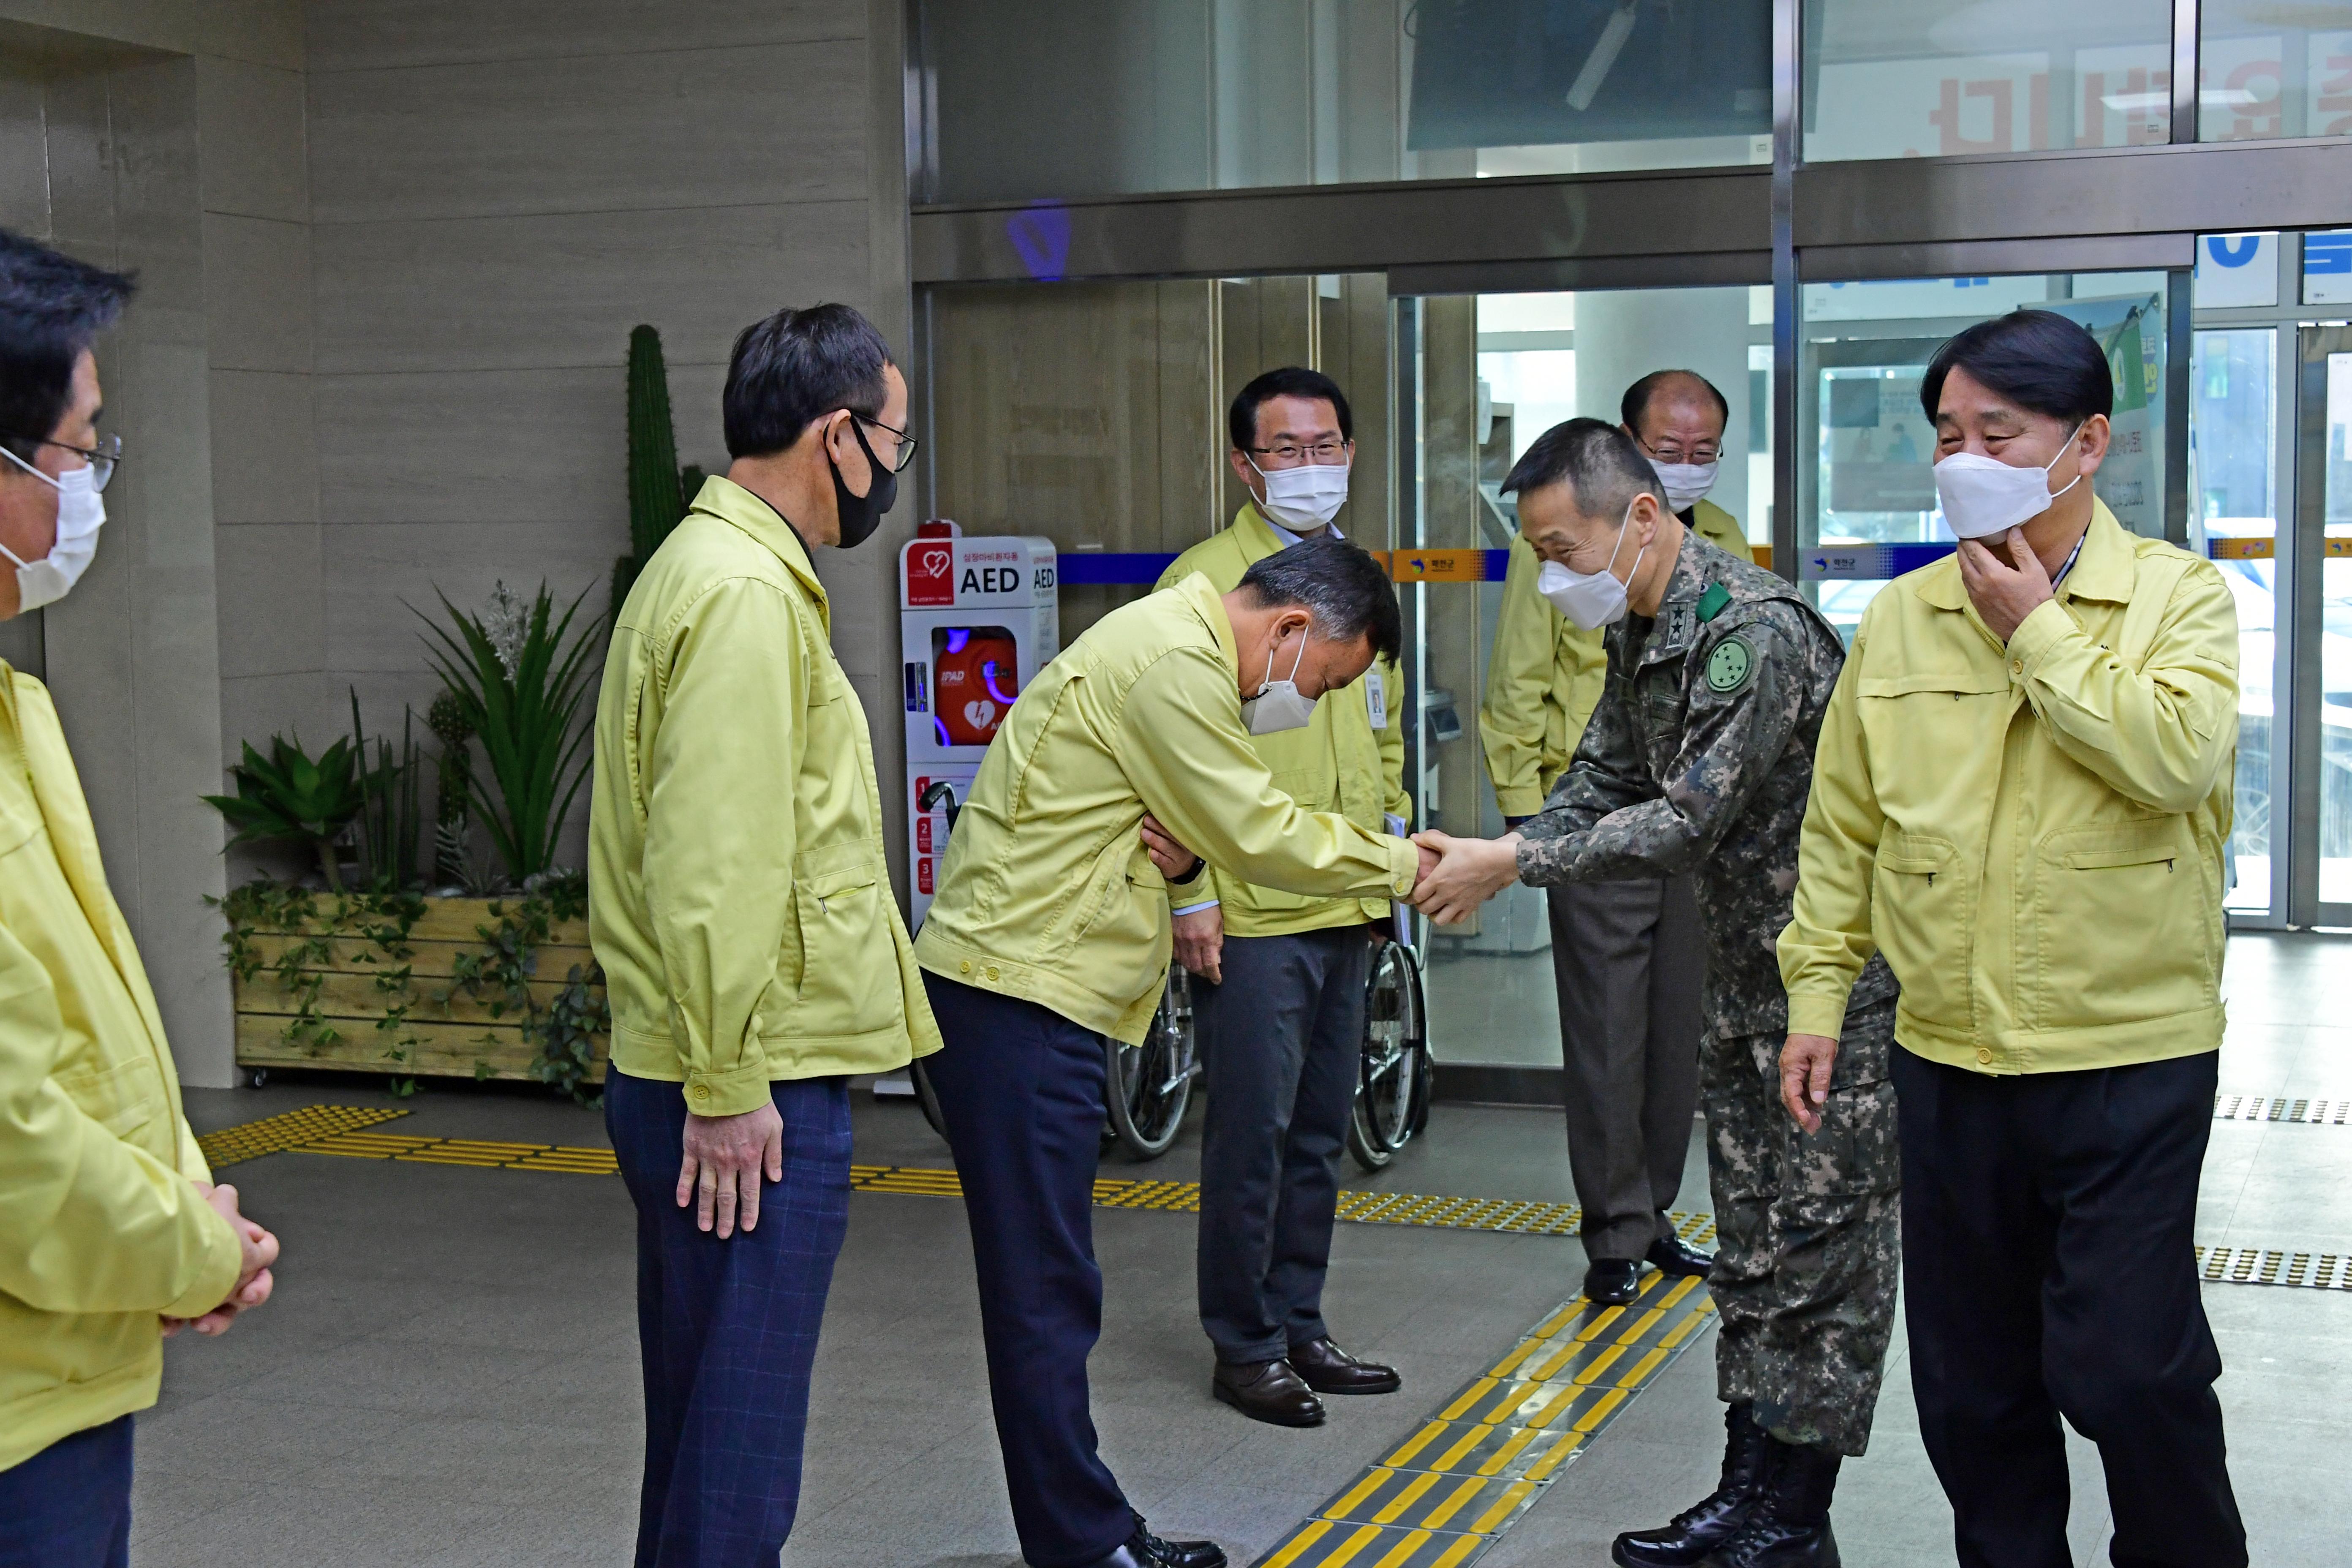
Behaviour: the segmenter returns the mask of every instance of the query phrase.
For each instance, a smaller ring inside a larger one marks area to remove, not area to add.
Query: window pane
[[[1937,155],[2160,143],[2168,141],[2171,7],[2168,0],[2082,0],[2071,5],[1952,5],[1947,0],[1823,0],[1807,9],[1804,157],[1814,161]]]
[[[2228,909],[2263,913],[2271,911],[2274,882],[2270,826],[2273,696],[2275,665],[2275,561],[2272,557],[2277,536],[2274,328],[2200,331],[2195,336],[2190,403],[2190,434],[2195,516],[2235,598],[2241,641],[2241,703]]]
[[[1799,466],[1799,577],[1815,585],[1822,612],[1847,634],[1885,582],[1950,551],[1954,540],[1941,515],[1933,476],[1934,429],[1919,401],[1927,362],[1948,337],[1976,321],[2023,306],[2053,310],[2083,323],[2106,350],[2117,384],[2113,444],[2094,487],[2126,529],[2155,537],[2163,533],[2164,273],[2143,272],[1923,279],[1804,285],[1801,290],[1801,429],[1811,431],[1809,455]]]
[[[2303,241],[2303,302],[2306,304],[2352,304],[2352,229],[2307,233]]]
[[[2321,580],[2321,755],[2318,897],[2321,903],[2352,903],[2352,558],[2335,552],[2352,546],[2352,353],[2335,353],[2328,357],[2326,407],[2324,518],[2326,544]]]
[[[2204,0],[2200,11],[2199,139],[2210,142],[2352,134],[2352,4],[2280,4],[2275,0]]]
[[[919,46],[936,106],[938,184],[925,198],[951,202],[1770,162],[1770,0],[1624,4],[1612,0],[1178,0],[1087,8],[1082,20],[1050,0],[921,0]]]

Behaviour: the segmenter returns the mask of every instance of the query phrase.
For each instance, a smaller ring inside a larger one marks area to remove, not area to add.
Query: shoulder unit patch
[[[1705,668],[1705,676],[1709,689],[1719,694],[1728,694],[1738,690],[1750,680],[1756,660],[1752,648],[1743,637],[1734,635],[1718,643],[1709,656]]]

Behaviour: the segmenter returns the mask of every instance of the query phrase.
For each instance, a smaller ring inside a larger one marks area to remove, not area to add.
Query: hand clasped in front
[[[1436,857],[1434,867],[1426,865],[1408,900],[1440,925],[1458,924],[1467,920],[1479,907],[1517,879],[1517,853],[1523,836],[1515,832],[1495,840],[1455,837],[1433,828],[1414,836],[1412,842],[1425,853]]]

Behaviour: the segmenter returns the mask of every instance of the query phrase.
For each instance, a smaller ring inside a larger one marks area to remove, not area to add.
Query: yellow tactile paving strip
[[[610,1149],[415,1136],[378,1131],[382,1124],[407,1115],[406,1110],[318,1104],[199,1136],[199,1143],[213,1168],[285,1152],[411,1163],[593,1175],[618,1173]],[[1456,1197],[1350,1189],[1339,1194],[1338,1217],[1353,1223],[1412,1226],[1511,1234],[1572,1236],[1578,1232],[1581,1211],[1571,1204]],[[2202,1279],[2210,1282],[2352,1289],[2352,1251],[2337,1254],[2200,1247],[2196,1249]],[[1094,1200],[1097,1206],[1193,1213],[1200,1207],[1197,1183],[1104,1178],[1095,1183]],[[854,1190],[946,1197],[962,1195],[952,1168],[852,1165]],[[1703,1246],[1716,1239],[1715,1220],[1708,1215],[1677,1212],[1671,1215],[1684,1238]],[[1416,1568],[1420,1558],[1401,1558],[1395,1568]]]
[[[1631,1305],[1601,1308],[1580,1298],[1563,1304],[1525,1334],[1509,1352],[1454,1394],[1394,1449],[1356,1477],[1263,1558],[1256,1568],[1455,1568],[1472,1562],[1542,1497],[1546,1489],[1710,1322],[1714,1306],[1699,1280],[1651,1274]]]
[[[2248,1247],[2213,1247],[2200,1246],[2195,1249],[2202,1279],[2210,1282],[2303,1287],[2352,1290],[2352,1256]]]
[[[340,1105],[314,1105],[198,1136],[197,1142],[208,1163],[215,1170],[227,1165],[305,1146],[324,1137],[344,1133],[408,1115],[404,1110]]]
[[[2216,1096],[2215,1119],[2337,1126],[2352,1125],[2352,1099],[2315,1099],[2226,1094]]]

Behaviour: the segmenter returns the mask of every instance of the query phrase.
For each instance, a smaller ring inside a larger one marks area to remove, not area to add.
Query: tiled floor
[[[173,1342],[163,1405],[141,1422],[135,1560],[142,1568],[614,1563],[628,1561],[639,1446],[627,1205],[617,1180],[286,1155],[235,1167],[229,1175],[288,1243],[278,1299],[220,1342]],[[1344,1343],[1400,1363],[1408,1386],[1397,1398],[1337,1401],[1328,1427],[1300,1433],[1249,1424],[1207,1397],[1208,1352],[1192,1315],[1190,1219],[1175,1214],[1097,1210],[1097,1236],[1108,1284],[1105,1337],[1093,1363],[1103,1448],[1140,1507],[1169,1530],[1213,1534],[1246,1564],[1575,1287],[1582,1258],[1572,1240],[1355,1225],[1339,1227],[1328,1305]],[[820,1357],[804,1503],[791,1568],[1001,1567],[1013,1556],[978,1346],[969,1251],[959,1204],[939,1198],[857,1194]],[[2263,1564],[2337,1563],[2351,1511],[2352,1294],[2215,1285],[2205,1295],[2223,1347],[2233,1476]],[[1481,1568],[1600,1564],[1616,1531],[1661,1520],[1710,1484],[1721,1432],[1706,1343],[1675,1363],[1489,1554]],[[2352,949],[2326,940],[2261,938],[2233,942],[2224,1089],[2251,1094],[2352,1095]],[[2352,1129],[2221,1121],[2215,1128],[2199,1234],[2212,1244],[2352,1246]],[[1949,1563],[1948,1516],[1920,1448],[1899,1340],[1871,1455],[1847,1468],[1836,1514],[1848,1561],[1860,1565]],[[1373,1184],[1422,1192],[1539,1198],[1570,1196],[1555,1114],[1441,1106],[1427,1138]],[[602,1122],[559,1103],[467,1088],[419,1095],[403,1129],[430,1135],[598,1143]],[[192,1117],[207,1130],[318,1100],[383,1101],[359,1085],[317,1082],[190,1094]],[[858,1157],[876,1163],[944,1165],[947,1153],[909,1107],[860,1100]],[[2104,1562],[2105,1508],[2095,1456],[2077,1442],[2076,1544],[2083,1563]],[[1191,1134],[1165,1162],[1105,1172],[1189,1178],[1197,1162]],[[1684,1206],[1705,1206],[1696,1147]]]

